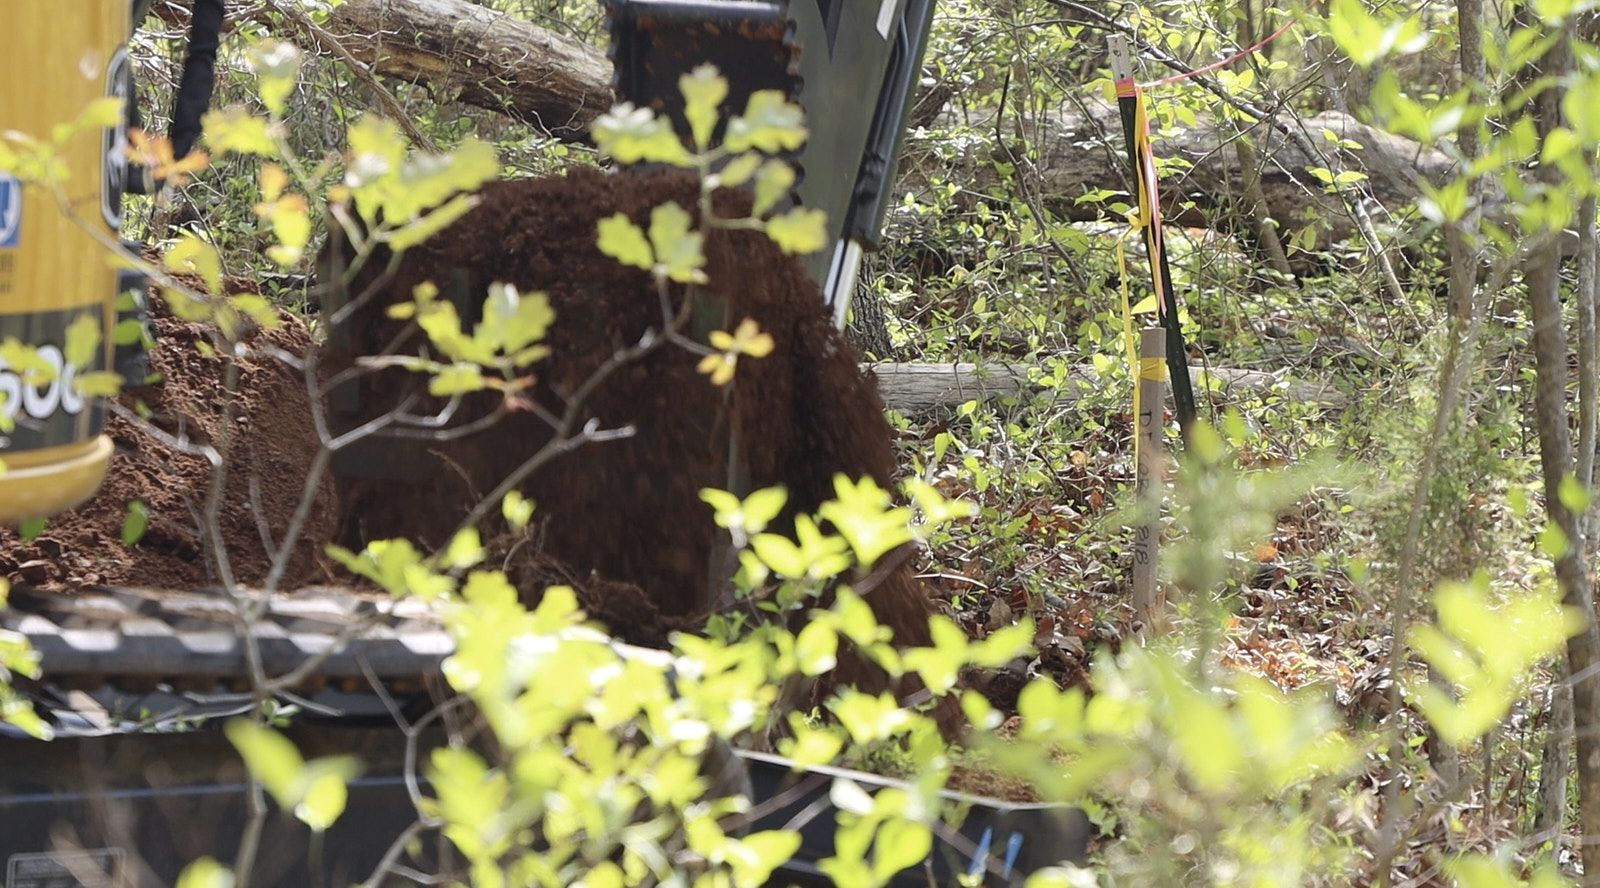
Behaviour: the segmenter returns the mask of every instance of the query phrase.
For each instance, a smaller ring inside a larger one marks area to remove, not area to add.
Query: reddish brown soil
[[[835,472],[890,483],[895,470],[891,433],[877,389],[858,369],[858,353],[829,323],[816,288],[800,268],[760,233],[716,231],[706,241],[708,285],[696,295],[696,321],[685,332],[702,342],[707,331],[752,317],[777,343],[770,358],[742,361],[730,403],[696,368],[699,357],[670,344],[614,373],[585,401],[583,414],[609,429],[632,423],[638,434],[628,440],[587,445],[548,464],[522,487],[538,503],[540,556],[564,564],[572,574],[648,590],[649,608],[621,608],[610,628],[625,638],[654,635],[661,623],[703,615],[715,530],[699,489],[728,486],[726,428],[734,427],[749,488],[786,484],[792,509],[811,511],[831,496]],[[555,414],[608,358],[663,323],[659,300],[648,275],[603,256],[595,245],[598,220],[621,211],[646,228],[652,208],[672,200],[696,215],[696,182],[678,173],[613,176],[579,168],[559,177],[496,183],[483,190],[481,205],[434,239],[404,255],[394,275],[347,329],[351,337],[327,363],[330,373],[349,364],[353,353],[372,354],[390,348],[405,326],[383,316],[387,305],[410,300],[414,286],[431,280],[468,320],[494,281],[548,294],[557,316],[547,343],[556,357],[537,365],[532,399]],[[395,458],[396,443],[376,444],[355,462],[366,468],[393,459],[404,468],[385,477],[341,481],[345,541],[400,535],[438,545],[452,533],[465,510],[553,438],[550,425],[532,412],[518,412],[488,431]],[[929,602],[906,564],[877,585],[867,598],[900,643],[926,644]],[[352,425],[390,409],[420,385],[415,375],[391,371],[365,381],[356,410],[342,421]],[[720,195],[718,215],[738,215],[739,195]],[[869,670],[856,662],[840,667],[847,681],[862,678]],[[493,400],[485,396],[456,421],[481,415]],[[363,293],[377,275],[360,276],[350,291]]]
[[[161,381],[121,395],[120,402],[133,410],[140,401],[148,407],[151,424],[173,436],[186,436],[191,442],[229,448],[228,473],[217,520],[236,580],[249,585],[261,582],[271,565],[263,537],[280,540],[301,497],[302,483],[317,446],[303,374],[263,352],[272,347],[300,355],[312,342],[303,321],[287,315],[278,329],[256,331],[243,343],[249,354],[237,363],[238,382],[227,413],[233,421],[225,443],[223,437],[228,390],[223,359],[202,354],[199,343],[213,343],[208,328],[171,318],[156,302],[156,345],[150,360]],[[44,532],[30,544],[24,544],[13,529],[0,529],[0,574],[19,584],[66,592],[97,584],[187,589],[217,582],[202,520],[214,472],[206,459],[175,449],[129,421],[111,415],[106,428],[117,449],[99,495],[73,511],[50,520]],[[305,527],[308,541],[330,539],[335,518],[331,483],[323,482]],[[132,548],[122,545],[121,532],[131,501],[142,501],[150,513],[148,529]],[[319,546],[299,546],[285,579],[292,586],[319,572],[312,554]]]

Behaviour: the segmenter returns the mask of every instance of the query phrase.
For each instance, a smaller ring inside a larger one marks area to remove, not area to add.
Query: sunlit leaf
[[[784,214],[768,220],[766,224],[767,236],[787,254],[808,254],[820,250],[827,244],[826,213],[820,209],[795,208]]]
[[[719,110],[729,91],[728,81],[718,73],[715,65],[703,64],[679,78],[679,86],[685,101],[684,113],[697,147],[703,151],[708,146],[719,115]]]
[[[598,225],[599,236],[597,244],[602,253],[624,264],[646,270],[652,269],[655,263],[653,251],[645,233],[623,213],[617,213],[601,220]]]
[[[215,154],[221,156],[231,153],[252,154],[270,157],[277,156],[278,150],[270,123],[267,119],[256,116],[241,108],[230,108],[208,112],[203,119],[203,127],[207,143]]]
[[[189,864],[182,872],[177,882],[177,888],[232,888],[235,881],[232,872],[214,859],[209,857],[202,857]]]
[[[725,149],[737,153],[754,149],[768,153],[796,150],[805,143],[807,134],[804,124],[804,112],[798,105],[788,102],[783,94],[776,90],[760,90],[751,94],[744,112],[730,121],[724,141]]]
[[[636,107],[629,103],[621,103],[597,118],[591,128],[591,134],[600,150],[625,164],[641,163],[663,163],[678,166],[688,166],[691,161],[689,154],[678,138],[669,121],[658,117],[648,108]]]
[[[148,526],[149,520],[149,510],[141,500],[133,500],[128,505],[126,515],[121,528],[120,536],[123,546],[130,547],[136,545],[143,536]]]
[[[707,280],[704,272],[703,235],[692,229],[693,221],[689,213],[676,203],[669,202],[656,207],[651,214],[649,237],[655,256],[655,268],[672,280],[681,283],[703,283]]]

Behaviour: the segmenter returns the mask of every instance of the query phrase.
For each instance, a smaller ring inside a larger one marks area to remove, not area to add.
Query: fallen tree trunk
[[[591,121],[613,104],[612,67],[604,53],[584,43],[513,17],[461,0],[352,0],[335,7],[327,29],[352,56],[382,75],[424,85],[432,91],[468,104],[502,113],[564,140],[582,140]]]
[[[1324,180],[1312,170],[1325,170],[1330,177],[1348,169],[1368,177],[1358,182],[1360,192],[1390,211],[1398,211],[1419,197],[1418,182],[1443,183],[1455,173],[1448,154],[1363,124],[1347,114],[1330,111],[1302,119],[1283,111],[1277,122],[1310,135],[1292,140],[1279,129],[1261,122],[1244,127],[1255,145],[1245,153],[1260,159],[1257,170],[1250,171],[1240,162],[1238,128],[1222,120],[1205,118],[1186,128],[1160,128],[1153,133],[1155,152],[1162,163],[1163,208],[1168,222],[1195,227],[1244,229],[1247,173],[1257,173],[1267,215],[1287,234],[1309,223],[1320,226],[1317,244],[1346,238],[1356,230],[1342,196],[1327,193]],[[1045,209],[1062,218],[1086,222],[1106,218],[1109,201],[1131,202],[1124,142],[1117,109],[1106,102],[1088,101],[1056,110],[1033,120],[1006,121],[997,134],[992,120],[968,120],[966,124],[991,131],[991,138],[1036,145],[1033,155],[998,144],[967,154],[964,181],[940,164],[939,175],[950,180],[971,182],[976,192],[999,184],[995,162],[1017,167],[1014,174],[1028,177],[1026,192],[1038,194]],[[1324,132],[1361,145],[1360,150],[1344,152]],[[916,159],[908,157],[909,185],[915,187],[919,178]],[[1037,159],[1019,164],[1015,159],[1030,156]],[[946,122],[958,122],[947,112]]]
[[[1011,397],[1032,397],[1046,393],[1047,387],[1030,379],[1030,365],[1019,364],[929,363],[885,363],[866,365],[875,375],[887,406],[903,413],[916,414],[959,405],[971,400],[985,401]],[[1278,374],[1261,371],[1221,368],[1190,368],[1196,391],[1223,403],[1241,396],[1277,395],[1291,401],[1334,409],[1345,407],[1348,398],[1329,383],[1289,381]],[[1083,399],[1085,392],[1103,389],[1104,381],[1091,367],[1080,367],[1050,393],[1057,404],[1071,404]]]

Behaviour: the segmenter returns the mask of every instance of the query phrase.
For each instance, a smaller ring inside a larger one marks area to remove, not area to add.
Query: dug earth
[[[164,315],[157,318],[156,384],[121,397],[130,410],[141,399],[166,435],[229,448],[217,524],[232,573],[241,584],[259,584],[295,511],[318,444],[312,406],[321,407],[336,434],[403,406],[412,415],[430,414],[446,404],[427,395],[425,376],[402,369],[347,373],[361,356],[424,353],[428,343],[415,325],[388,315],[426,281],[454,302],[469,330],[492,283],[546,293],[556,315],[546,340],[551,355],[531,367],[535,380],[518,409],[504,410],[499,394],[470,395],[451,416],[449,426],[471,434],[368,438],[334,458],[335,473],[310,485],[316,496],[287,576],[290,586],[350,582],[322,552],[330,542],[356,548],[368,540],[403,536],[424,547],[445,544],[472,508],[555,437],[549,417],[562,415],[584,388],[574,427],[633,428],[632,436],[577,446],[539,467],[518,488],[537,508],[529,533],[511,535],[496,507],[480,525],[496,556],[531,602],[552,582],[573,585],[591,615],[623,640],[660,646],[671,631],[703,623],[722,546],[701,488],[785,486],[790,506],[772,530],[789,533],[795,514],[812,512],[832,495],[836,472],[890,486],[896,473],[891,434],[875,384],[860,371],[856,349],[830,324],[816,285],[760,231],[713,229],[705,241],[707,284],[667,291],[667,312],[677,314],[691,300],[683,333],[693,340],[751,318],[776,341],[770,357],[740,361],[735,384],[719,388],[696,370],[701,356],[670,342],[593,380],[605,364],[663,324],[664,305],[650,274],[603,256],[596,244],[598,221],[619,211],[647,230],[652,208],[672,200],[698,218],[698,180],[673,170],[622,176],[575,168],[562,175],[491,183],[480,192],[478,207],[398,260],[373,255],[340,291],[355,302],[321,343],[298,317],[250,335],[236,368],[196,347],[211,331]],[[217,559],[202,520],[215,477],[209,463],[115,416],[108,425],[119,452],[102,493],[25,544],[12,530],[0,530],[0,573],[19,583],[66,593],[97,585],[190,588],[217,582]],[[926,645],[932,605],[917,582],[908,553],[895,552],[872,575],[853,579],[899,644]],[[884,682],[862,658],[843,656],[835,680],[870,686]],[[130,548],[120,539],[130,503],[136,499],[150,514],[146,533]],[[732,192],[715,198],[718,217],[745,216],[746,198]],[[316,355],[316,386],[283,356]],[[337,243],[323,252],[323,271],[351,258]],[[478,429],[473,423],[497,411],[505,414]],[[229,398],[228,373],[237,372],[237,393]]]

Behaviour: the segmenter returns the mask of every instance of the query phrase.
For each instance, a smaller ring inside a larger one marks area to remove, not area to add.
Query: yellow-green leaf
[[[530,522],[535,510],[535,503],[523,496],[520,492],[513,490],[506,494],[502,501],[502,514],[513,530],[520,533]]]
[[[232,872],[212,858],[202,857],[189,864],[183,871],[177,882],[177,888],[232,888],[235,882]]]
[[[77,374],[73,380],[74,387],[81,395],[93,397],[114,397],[120,392],[123,382],[122,375],[113,371],[97,371],[95,372]]]
[[[648,270],[654,268],[654,254],[644,232],[623,213],[617,213],[600,221],[598,225],[599,234],[598,247],[606,255],[626,265]]]
[[[714,65],[703,64],[679,78],[679,86],[685,100],[685,118],[690,124],[692,135],[698,148],[704,150],[708,145],[717,120],[720,107],[728,95],[729,87],[727,80],[720,75]]]
[[[163,253],[163,265],[170,272],[197,275],[203,280],[209,295],[222,295],[222,266],[220,256],[214,246],[202,240],[192,232],[185,231],[177,242]]]
[[[796,174],[789,164],[777,159],[772,159],[762,164],[756,177],[753,211],[756,216],[763,216],[786,197],[796,181]]]
[[[486,384],[480,368],[474,364],[455,363],[443,369],[429,381],[429,393],[435,396],[444,397],[466,394],[484,389]]]
[[[217,156],[233,153],[252,154],[270,157],[277,156],[278,150],[270,123],[267,119],[256,116],[241,108],[231,108],[209,112],[203,119],[203,127],[207,144]]]
[[[703,283],[707,278],[702,270],[705,263],[703,252],[703,235],[692,230],[692,219],[688,212],[676,203],[669,202],[656,207],[652,212],[649,235],[656,259],[656,268],[672,280],[681,283]]]
[[[295,808],[294,815],[314,831],[321,832],[331,827],[345,809],[348,797],[346,779],[340,774],[330,770],[316,776],[309,784],[300,803]]]
[[[83,370],[93,364],[99,352],[102,340],[100,319],[95,314],[81,314],[70,323],[65,334],[65,357],[69,366]]]
[[[819,209],[796,208],[781,216],[775,217],[766,223],[766,230],[769,237],[787,254],[807,254],[821,249],[827,244],[826,212]]]
[[[149,510],[141,500],[133,500],[128,504],[127,511],[121,530],[121,541],[125,547],[133,547],[142,538],[148,526],[149,516]]]
[[[625,164],[644,162],[686,166],[691,165],[691,158],[668,121],[657,117],[651,109],[636,107],[629,103],[621,103],[596,119],[591,128],[591,135],[602,152]]]
[[[257,44],[249,54],[250,65],[258,80],[258,86],[263,103],[274,116],[281,117],[286,109],[286,100],[295,87],[300,67],[300,51],[295,45],[284,41],[268,40]]]
[[[775,90],[761,90],[751,94],[744,112],[730,121],[724,143],[726,149],[736,153],[754,149],[769,153],[797,150],[806,140],[803,111],[798,105],[788,102],[782,92]]]

